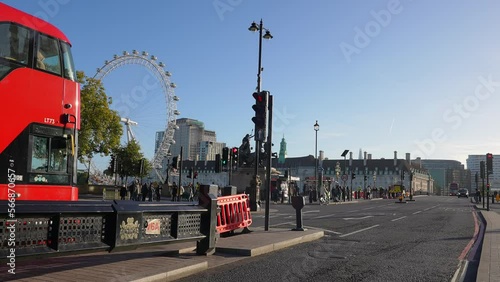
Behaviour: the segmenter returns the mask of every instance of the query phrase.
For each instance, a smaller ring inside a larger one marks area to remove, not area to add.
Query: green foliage
[[[120,141],[122,134],[122,126],[120,122],[120,118],[117,112],[110,109],[111,99],[108,99],[101,81],[92,78],[86,77],[83,72],[77,71],[77,79],[81,86],[81,121],[78,142],[79,147],[78,154],[78,159],[83,162],[86,159],[91,159],[97,153],[103,155],[109,155],[114,149],[119,147]]]
[[[148,161],[140,151],[140,145],[136,141],[132,140],[127,144],[120,147],[114,150],[113,153],[117,159],[117,167],[116,171],[121,178],[128,176],[139,177],[143,177],[148,175],[152,168],[152,164]],[[111,161],[107,170],[112,172],[112,166]],[[140,168],[141,166],[141,162],[144,158],[142,173]]]

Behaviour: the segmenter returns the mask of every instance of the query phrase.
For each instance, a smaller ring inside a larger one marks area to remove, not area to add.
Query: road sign
[[[348,177],[345,173],[344,176],[343,174],[341,178],[343,181],[347,181]]]

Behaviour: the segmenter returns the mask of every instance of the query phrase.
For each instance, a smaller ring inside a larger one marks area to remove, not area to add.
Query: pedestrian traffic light
[[[480,161],[480,178],[483,179],[485,178],[485,166],[484,161]]]
[[[367,176],[365,174],[364,176],[364,181],[368,180],[367,179]]]
[[[176,156],[174,157],[173,157],[171,166],[172,166],[173,169],[178,169],[179,167],[179,158],[180,157]]]
[[[486,156],[486,171],[488,175],[493,173],[493,154],[489,153],[487,153]]]
[[[193,170],[191,169],[189,169],[188,173],[187,178],[192,178],[193,174]]]
[[[196,170],[193,174],[193,178],[196,179],[198,175],[198,173]]]
[[[355,179],[356,178],[356,174],[355,173],[351,173],[351,179]]]
[[[220,173],[221,171],[221,156],[220,154],[216,154],[215,159],[215,171],[216,173]]]
[[[234,163],[238,163],[238,149],[237,147],[233,147],[231,150],[231,156]]]
[[[223,166],[227,165],[229,156],[229,149],[228,147],[224,147],[222,151],[222,164]]]
[[[267,120],[268,101],[269,95],[269,91],[262,91],[260,92],[253,92],[253,96],[255,100],[255,104],[252,107],[255,112],[255,116],[252,119],[255,125],[255,135],[254,137],[256,141],[264,141],[266,136]]]

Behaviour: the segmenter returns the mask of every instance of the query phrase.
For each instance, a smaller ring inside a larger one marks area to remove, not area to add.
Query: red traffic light
[[[238,153],[238,148],[234,147],[232,149],[233,154]]]
[[[257,102],[263,102],[264,100],[262,93],[255,92],[254,91],[253,96]]]

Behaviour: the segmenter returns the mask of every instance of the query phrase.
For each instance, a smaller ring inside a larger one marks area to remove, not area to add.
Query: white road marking
[[[319,216],[313,218],[313,219],[317,219],[331,217],[335,215],[336,214],[331,214],[327,215]]]
[[[423,211],[418,211],[416,212],[412,213],[414,214],[418,214],[422,212]]]
[[[366,231],[379,226],[378,224],[376,225],[362,229],[346,234],[341,235],[338,237],[344,237],[348,236],[361,232]]]
[[[353,218],[342,218],[345,220],[353,220],[364,219],[374,217],[372,216],[363,216],[365,217]]]
[[[316,213],[321,211],[319,210],[310,210],[312,211],[307,211],[303,212],[303,214],[308,213]]]
[[[334,234],[338,235],[342,234],[342,233],[326,229],[319,228],[310,226],[302,226],[305,228],[317,230],[321,230],[325,232]]]
[[[407,217],[408,216],[405,216],[391,220],[393,222],[399,220],[400,220]]]

